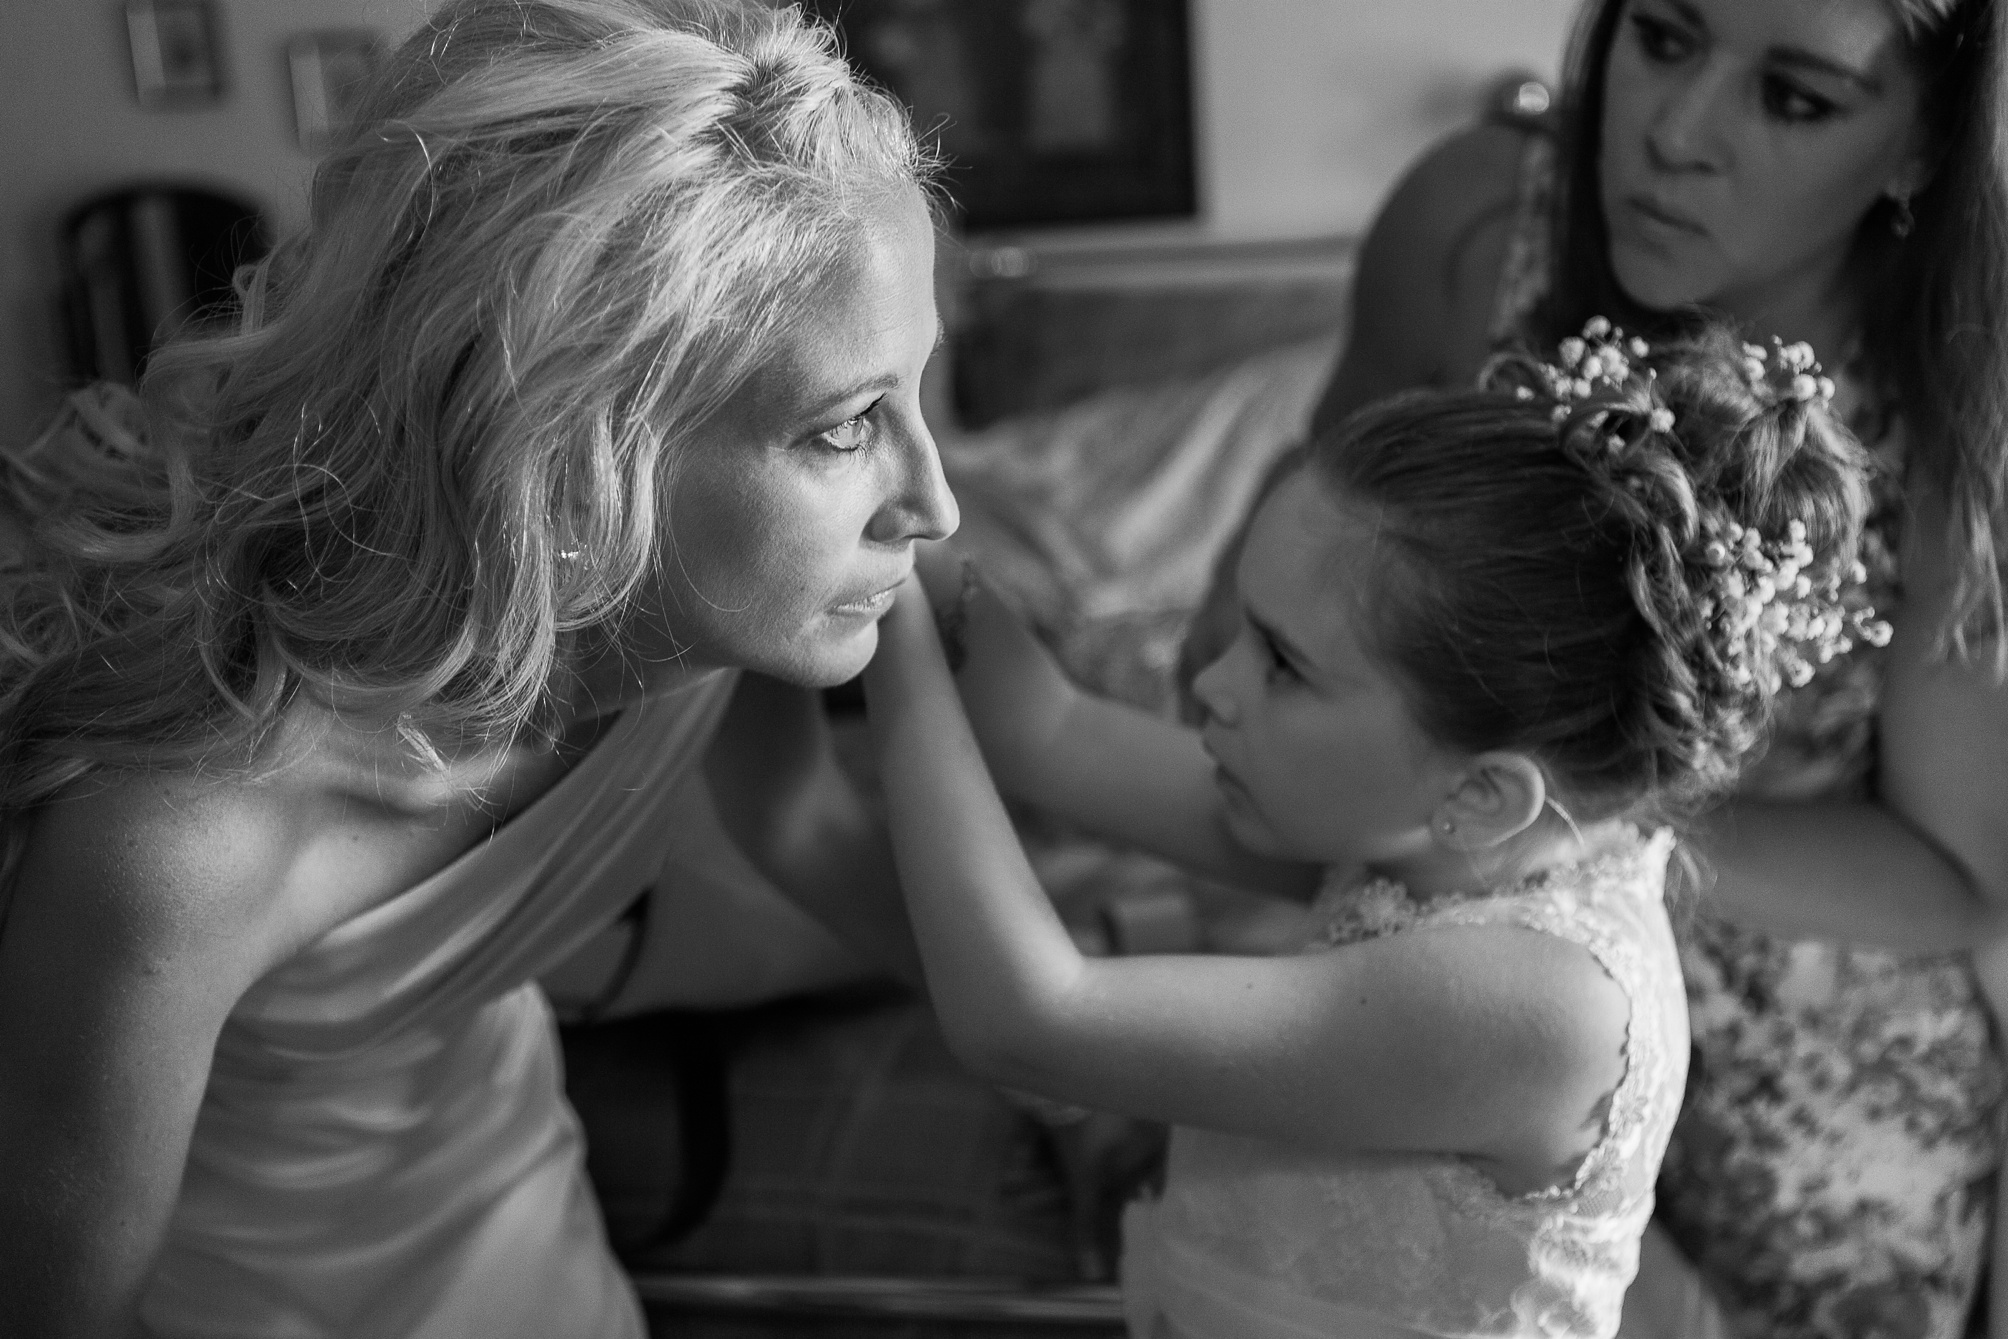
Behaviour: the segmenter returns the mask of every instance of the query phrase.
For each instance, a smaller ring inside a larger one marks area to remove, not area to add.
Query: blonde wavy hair
[[[554,683],[583,630],[617,623],[659,560],[666,495],[683,442],[748,376],[834,268],[856,252],[869,202],[928,181],[928,165],[899,106],[853,77],[825,27],[751,0],[449,0],[378,75],[356,132],[315,174],[310,227],[241,279],[235,328],[158,352],[137,395],[102,387],[78,394],[36,442],[0,461],[0,515],[8,543],[0,601],[0,873],[17,861],[23,815],[96,768],[253,767],[284,709],[301,694],[395,722],[416,751],[496,744],[555,727]]]

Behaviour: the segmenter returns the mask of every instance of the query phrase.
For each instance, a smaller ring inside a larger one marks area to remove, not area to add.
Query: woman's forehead
[[[1844,71],[1876,75],[1886,70],[1890,62],[1901,59],[1906,48],[1901,29],[1887,0],[1632,0],[1631,8],[1669,13],[1706,30],[1715,41],[1763,55],[1793,59],[1804,56]]]
[[[892,390],[912,361],[916,344],[931,348],[940,330],[932,288],[932,226],[917,190],[887,196],[867,206],[857,241],[805,301],[737,397],[740,410],[791,421],[837,410],[861,397]]]

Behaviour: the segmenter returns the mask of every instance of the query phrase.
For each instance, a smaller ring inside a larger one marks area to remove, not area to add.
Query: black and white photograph
[[[106,1339],[2008,1339],[2008,0],[99,0],[0,6],[0,1330],[0,1336]]]

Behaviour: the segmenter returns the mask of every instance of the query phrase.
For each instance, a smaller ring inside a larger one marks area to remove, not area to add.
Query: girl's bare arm
[[[967,658],[955,681],[993,777],[1005,794],[1059,815],[1109,840],[1140,847],[1175,863],[1230,883],[1304,897],[1314,888],[1317,871],[1307,866],[1255,857],[1227,833],[1212,763],[1193,730],[1082,691],[1069,681],[1051,655],[993,592],[979,583],[968,592],[942,550],[928,555],[924,572],[937,603],[958,602]]]
[[[1594,1113],[1621,1073],[1627,1002],[1585,950],[1532,932],[1485,928],[1400,935],[1321,953],[1279,958],[1197,957],[1082,958],[1038,887],[987,773],[938,649],[928,609],[910,584],[885,622],[867,684],[901,873],[935,1005],[957,1054],[986,1077],[1081,1105],[1282,1140],[1317,1149],[1440,1151],[1470,1154],[1522,1189],[1546,1184],[1594,1138]]]

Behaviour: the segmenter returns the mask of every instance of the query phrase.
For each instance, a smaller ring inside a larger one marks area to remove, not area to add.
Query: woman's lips
[[[1663,228],[1696,236],[1705,235],[1706,230],[1698,221],[1648,196],[1635,194],[1625,198],[1625,204],[1628,211],[1641,221],[1650,224],[1656,224]]]
[[[876,618],[883,615],[890,607],[897,591],[904,578],[899,582],[869,594],[832,605],[832,612],[841,616],[864,617]]]

